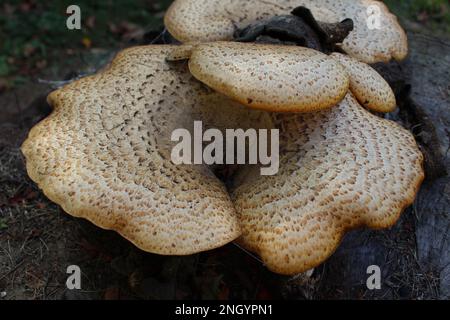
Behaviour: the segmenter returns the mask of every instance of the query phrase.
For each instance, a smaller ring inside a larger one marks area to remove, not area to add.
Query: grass
[[[426,28],[435,31],[448,34],[450,33],[450,1],[446,0],[386,0],[384,1],[394,13],[401,17],[421,24]]]

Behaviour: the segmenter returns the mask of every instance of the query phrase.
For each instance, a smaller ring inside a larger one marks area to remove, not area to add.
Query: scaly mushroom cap
[[[238,173],[232,193],[243,234],[239,241],[248,249],[259,254],[272,271],[283,274],[294,274],[303,272],[318,265],[334,252],[345,232],[358,227],[385,228],[394,224],[405,207],[411,204],[424,176],[422,167],[423,157],[410,133],[393,122],[376,117],[361,107],[354,97],[349,93],[337,107],[325,111],[301,115],[277,115],[276,124],[283,129],[280,135],[280,172],[274,176],[260,176],[258,167],[244,168]]]
[[[336,61],[323,53],[307,48],[291,46],[229,42],[216,42],[197,45],[193,50],[189,62],[189,69],[195,77],[215,90],[224,94],[243,104],[253,108],[281,112],[308,112],[330,108],[342,100],[348,91],[349,85],[349,79],[345,69]]]
[[[382,2],[370,0],[282,0],[276,1],[254,0],[176,0],[167,11],[165,18],[165,24],[170,33],[181,42],[231,40],[235,31],[245,27],[251,23],[278,15],[289,14],[295,7],[304,6],[310,9],[315,17],[319,21],[331,23],[339,22],[350,17],[354,22],[354,29],[346,39],[342,45],[343,50],[348,54],[366,63],[372,63],[394,59],[401,60],[406,57],[408,49],[406,35],[395,17]],[[378,26],[372,22],[379,12],[379,29],[373,28]],[[376,9],[371,11],[371,7]]]
[[[192,52],[198,44],[199,43],[192,43],[186,44],[185,42],[185,44],[177,46],[176,46],[168,53],[166,57],[166,61],[171,62],[180,61],[189,59],[192,53]]]
[[[200,165],[174,165],[171,160],[171,149],[176,143],[170,141],[172,130],[180,128],[192,129],[194,120],[203,120],[206,126],[218,128],[229,128],[239,123],[244,127],[259,121],[261,114],[243,107],[216,93],[210,91],[192,77],[185,64],[167,64],[164,58],[179,47],[167,46],[148,46],[128,49],[119,53],[109,68],[100,73],[74,82],[50,94],[47,101],[54,107],[53,113],[32,129],[21,149],[27,160],[27,170],[30,176],[51,200],[61,205],[65,211],[74,216],[86,218],[102,228],[115,230],[143,250],[160,254],[183,255],[211,249],[226,244],[239,236],[240,230],[233,205],[223,184],[216,178],[208,167]],[[225,116],[217,117],[218,112]]]
[[[370,66],[346,55],[338,53],[332,53],[331,56],[341,63],[345,67],[350,79],[350,89],[360,103],[365,107],[373,111],[385,113],[394,111],[396,107],[396,99],[393,91],[389,85],[379,73]]]

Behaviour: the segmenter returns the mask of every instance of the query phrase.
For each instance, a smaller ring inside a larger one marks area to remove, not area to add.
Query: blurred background
[[[71,59],[78,58],[80,54],[99,49],[118,48],[147,40],[156,35],[163,27],[162,20],[164,12],[171,0],[138,0],[134,1],[120,0],[108,0],[98,1],[82,0],[72,1],[2,0],[0,4],[0,92],[7,90],[33,79],[45,69],[56,67],[61,68],[61,63],[70,63]],[[450,0],[386,0],[386,4],[401,18],[403,23],[407,24],[412,28],[425,28],[434,33],[450,34]],[[82,9],[82,30],[67,31],[65,22],[66,18],[66,7],[75,2]]]

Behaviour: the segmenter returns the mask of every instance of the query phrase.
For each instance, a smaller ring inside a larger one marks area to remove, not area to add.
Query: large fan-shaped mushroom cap
[[[350,17],[354,22],[354,29],[341,46],[347,54],[367,63],[387,61],[393,58],[399,60],[403,59],[407,54],[407,37],[396,18],[382,2],[370,0],[281,0],[277,1],[257,0],[176,0],[169,9],[165,17],[165,24],[170,33],[177,39],[183,42],[204,41],[231,40],[235,31],[259,20],[267,19],[276,15],[289,14],[295,7],[304,6],[310,9],[317,20],[330,23],[339,22]]]
[[[299,115],[277,115],[276,125],[281,126],[280,172],[274,176],[260,176],[257,167],[240,169],[232,193],[243,234],[239,241],[248,249],[259,254],[270,270],[283,274],[296,274],[317,266],[332,254],[346,231],[359,227],[384,228],[393,225],[405,207],[412,203],[424,176],[422,165],[423,157],[410,133],[393,122],[376,117],[361,107],[351,93],[336,107],[325,111]]]
[[[395,95],[389,84],[386,81],[377,71],[367,64],[366,64],[348,56],[340,53],[332,53],[331,56],[341,63],[345,68],[349,76],[350,82],[350,89],[360,103],[365,107],[373,111],[385,113],[394,111],[396,107],[396,100]]]
[[[102,228],[115,230],[145,251],[162,254],[185,255],[218,247],[239,237],[240,230],[233,205],[223,184],[216,178],[208,167],[201,165],[174,165],[171,160],[171,149],[175,144],[170,141],[172,130],[180,128],[192,129],[194,120],[203,120],[206,126],[228,128],[240,125],[244,128],[259,122],[264,115],[241,106],[210,90],[193,78],[185,64],[168,64],[164,58],[180,47],[166,46],[148,46],[128,49],[118,54],[109,68],[95,75],[74,82],[50,94],[47,101],[54,107],[53,113],[32,129],[22,148],[27,161],[27,170],[30,176],[51,200],[59,204],[71,215],[88,219]]]
[[[329,108],[335,105],[343,99],[349,88],[349,78],[345,69],[336,61],[323,53],[303,47],[231,42],[214,42],[196,45],[193,50],[189,62],[190,71],[195,77],[215,90],[224,94],[243,104],[252,108],[282,112],[309,112]]]

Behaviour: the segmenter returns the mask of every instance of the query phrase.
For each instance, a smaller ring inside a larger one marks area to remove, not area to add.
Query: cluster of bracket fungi
[[[182,45],[152,45],[129,48],[119,53],[107,68],[94,75],[75,81],[51,93],[48,97],[53,113],[33,128],[22,147],[29,175],[49,198],[73,216],[86,218],[101,228],[114,230],[143,250],[164,255],[187,255],[219,247],[233,241],[259,255],[270,270],[283,274],[297,274],[316,267],[332,254],[347,231],[360,227],[385,228],[393,225],[404,209],[412,203],[424,177],[422,165],[423,157],[411,133],[397,124],[373,114],[393,111],[396,106],[395,96],[387,83],[368,63],[404,59],[408,52],[406,36],[396,19],[381,2],[369,0],[266,0],[175,0],[165,16],[165,27]],[[171,162],[171,132],[178,128],[190,128],[195,120],[201,120],[209,128],[280,128],[280,172],[272,176],[260,176],[258,165],[238,166],[226,186],[214,173],[214,169],[206,165],[176,165]],[[381,29],[369,29],[366,19],[367,7],[376,5],[380,9]]]

